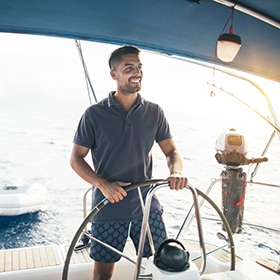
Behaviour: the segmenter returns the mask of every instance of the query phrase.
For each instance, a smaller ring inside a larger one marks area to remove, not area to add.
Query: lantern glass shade
[[[241,46],[241,39],[238,35],[230,34],[223,34],[218,38],[217,45],[217,55],[219,59],[225,62],[229,62],[233,61],[239,50]]]

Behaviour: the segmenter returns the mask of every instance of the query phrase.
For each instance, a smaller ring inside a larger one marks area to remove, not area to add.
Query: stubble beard
[[[134,94],[139,92],[141,89],[141,83],[139,83],[139,85],[135,87],[136,86],[132,86],[128,85],[124,87],[120,87],[121,90],[123,94],[128,95]]]

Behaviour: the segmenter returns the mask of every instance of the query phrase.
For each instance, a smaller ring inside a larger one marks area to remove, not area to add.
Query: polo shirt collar
[[[121,107],[123,106],[119,104],[114,100],[113,95],[117,92],[113,91],[109,93],[108,100],[108,107],[114,106],[115,107]],[[134,106],[144,105],[144,103],[143,99],[139,93],[138,92],[136,104]]]

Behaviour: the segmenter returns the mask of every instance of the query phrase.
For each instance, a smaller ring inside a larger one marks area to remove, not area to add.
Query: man
[[[117,87],[116,92],[111,92],[108,97],[97,104],[90,106],[86,111],[81,120],[75,135],[73,148],[71,156],[71,165],[78,175],[93,186],[93,207],[105,197],[111,202],[95,216],[92,222],[92,235],[122,251],[128,234],[132,239],[137,249],[141,224],[142,213],[137,190],[133,190],[127,193],[123,188],[133,183],[152,178],[152,146],[156,140],[166,157],[170,175],[166,180],[170,182],[170,188],[178,190],[187,186],[188,179],[182,175],[182,161],[171,134],[166,120],[162,110],[159,106],[144,99],[139,94],[143,75],[141,62],[139,56],[140,50],[132,46],[124,46],[115,50],[111,55],[109,63],[111,77],[116,81]],[[119,260],[120,256],[92,240],[90,256],[95,260],[93,280],[104,280],[111,279],[115,262]],[[163,209],[155,196],[152,202],[150,217],[150,224],[155,246],[159,245],[162,240],[166,239],[166,231],[161,215]],[[84,159],[91,148],[94,171]],[[144,256],[148,257],[152,254],[146,241]],[[145,200],[149,186],[140,188]]]

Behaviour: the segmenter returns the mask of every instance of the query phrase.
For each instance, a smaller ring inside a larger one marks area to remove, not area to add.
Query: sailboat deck
[[[27,269],[62,265],[60,264],[64,263],[69,246],[41,246],[43,247],[26,248],[7,250],[0,250],[0,273],[3,272]],[[93,261],[89,256],[90,247],[89,247],[77,252],[73,252],[70,264],[76,264],[92,262]],[[230,254],[225,250],[220,250],[212,254],[213,257],[222,262],[226,263],[230,262]],[[188,251],[199,251],[199,244],[197,241],[189,240],[181,240]],[[124,253],[130,257],[132,257],[136,255],[134,247],[130,240],[125,247]],[[205,244],[206,250],[207,252],[217,248],[215,245],[209,244]],[[240,258],[236,257],[237,262],[241,260]]]
[[[27,248],[7,250],[0,251],[0,272],[20,270],[34,268],[38,268],[52,266],[61,265],[61,259],[59,256],[59,251],[57,250],[57,246],[43,246],[41,247]]]

